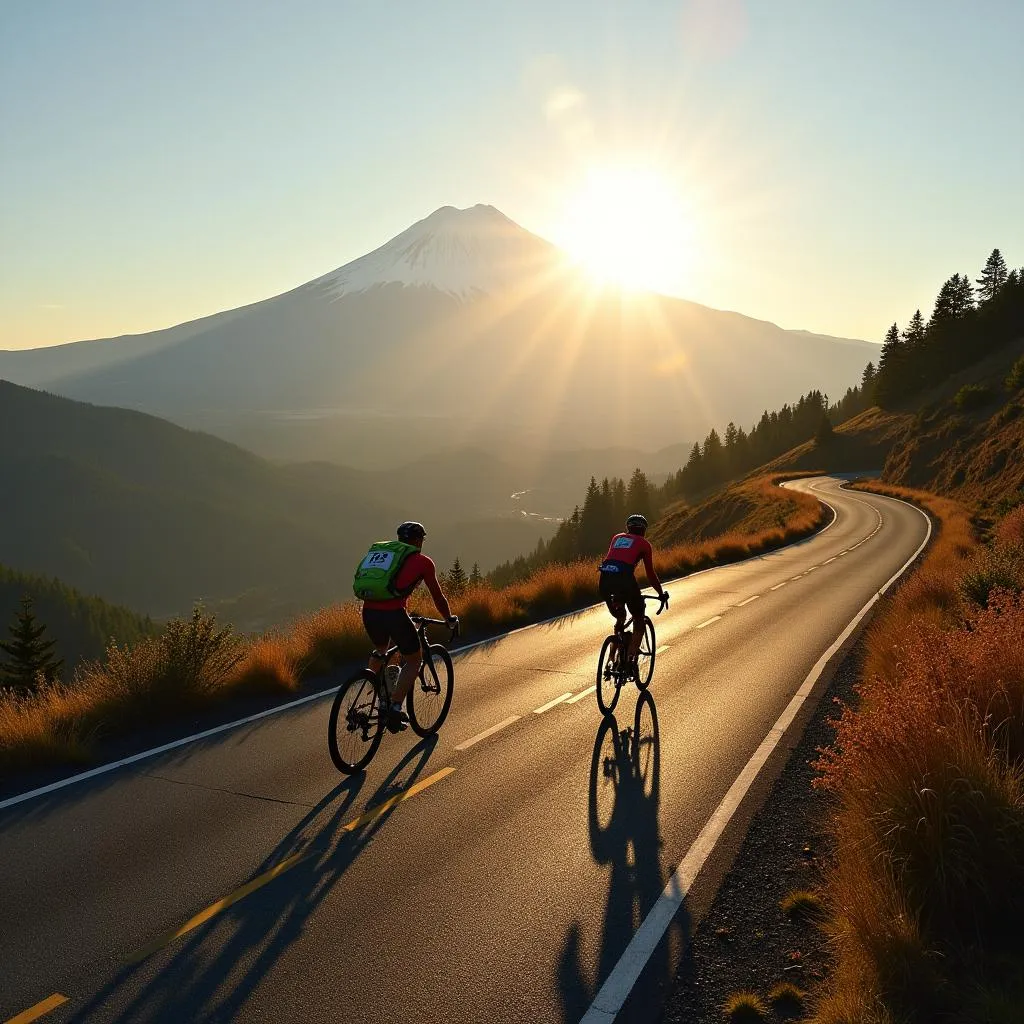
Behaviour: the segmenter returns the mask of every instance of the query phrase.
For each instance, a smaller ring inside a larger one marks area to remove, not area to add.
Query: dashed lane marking
[[[695,625],[695,629],[702,629],[712,624],[717,621],[718,621],[723,617],[720,615],[716,615],[701,623],[696,626]]]
[[[534,709],[534,714],[541,714],[563,702],[572,696],[572,690],[564,693],[538,708]]]
[[[736,607],[742,607],[758,599],[762,595],[754,595],[750,597],[739,603]]]
[[[822,564],[829,564],[834,561],[835,561],[838,556],[833,556],[833,557],[829,559],[824,563]]]
[[[28,1024],[68,1001],[67,997],[56,993],[7,1020],[4,1024]]]
[[[487,738],[517,721],[522,716],[516,715],[512,715],[495,725],[463,742],[455,747],[455,751],[463,751],[471,747],[477,743]]]
[[[670,645],[666,644],[663,644],[656,649],[656,654],[660,654],[665,651],[669,649]]]
[[[786,585],[790,581],[784,581],[781,583],[771,587],[770,590],[773,591],[777,590]]]
[[[575,695],[565,702],[568,704],[573,704],[581,700],[590,694],[596,691],[596,684],[595,684]]]

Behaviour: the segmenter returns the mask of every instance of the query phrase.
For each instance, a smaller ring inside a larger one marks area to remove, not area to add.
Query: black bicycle
[[[342,685],[335,698],[329,718],[328,743],[331,757],[338,770],[350,775],[358,772],[370,762],[380,744],[391,701],[385,677],[386,668],[382,667],[380,673],[365,669]],[[451,627],[443,620],[413,615],[412,620],[416,624],[423,656],[418,676],[405,702],[412,729],[422,738],[437,733],[447,716],[452,702],[454,673],[451,657],[444,645],[431,643],[427,635],[427,627],[433,625],[449,627],[452,639],[458,633],[458,625]],[[384,667],[399,650],[394,645],[384,655]]]
[[[626,634],[634,622],[631,616],[622,621],[616,620],[614,631],[604,639],[598,662],[596,695],[599,707],[603,714],[610,714],[616,706],[622,686],[630,680],[634,666],[630,664],[628,656],[629,638]],[[646,690],[653,677],[656,654],[656,637],[653,623],[649,616],[644,616],[644,632],[635,664],[637,686],[642,691]],[[643,595],[645,601],[659,601],[658,615],[668,605],[668,594],[664,598],[653,595]]]

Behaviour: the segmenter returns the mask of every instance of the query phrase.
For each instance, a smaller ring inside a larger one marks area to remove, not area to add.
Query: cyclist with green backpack
[[[399,732],[408,726],[408,717],[401,707],[418,674],[423,657],[416,629],[406,609],[409,597],[421,582],[425,583],[441,616],[454,631],[458,629],[458,618],[452,614],[449,603],[438,582],[435,563],[421,551],[426,532],[419,522],[404,522],[397,529],[397,541],[378,542],[372,545],[356,572],[353,587],[355,596],[363,601],[362,614],[364,627],[375,648],[369,660],[369,670],[379,674],[383,668],[383,654],[392,642],[398,646],[404,662],[393,693],[386,726],[390,732]]]

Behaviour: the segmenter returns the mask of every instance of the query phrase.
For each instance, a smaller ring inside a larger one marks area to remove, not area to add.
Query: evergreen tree
[[[903,354],[904,346],[897,324],[894,323],[887,332],[882,348],[874,388],[874,400],[883,407],[903,396]]]
[[[862,375],[861,390],[865,396],[870,397],[873,393],[876,371],[873,363],[869,361]]]
[[[468,583],[468,579],[458,557],[456,557],[451,568],[446,575],[445,581],[447,590],[452,596],[457,597],[465,591]]]
[[[925,326],[920,309],[918,308],[908,324],[903,336],[904,340],[908,347],[912,349],[921,346],[925,340]]]
[[[45,638],[46,627],[36,622],[31,598],[26,596],[21,599],[21,606],[9,628],[10,640],[6,642],[0,641],[0,648],[8,657],[0,663],[0,683],[25,692],[34,690],[41,675],[46,681],[54,681],[62,666],[62,662],[54,658],[53,651],[56,641],[51,638]]]
[[[1007,283],[1008,271],[1006,263],[999,249],[995,248],[991,253],[983,269],[981,277],[977,280],[979,301],[984,302],[992,299],[1001,288]]]
[[[828,444],[834,438],[834,431],[830,420],[826,412],[822,412],[818,425],[815,431],[814,438],[816,445],[820,447]]]
[[[640,469],[636,468],[629,482],[626,492],[626,503],[628,510],[628,514],[641,514],[649,519],[653,518],[654,511],[650,485],[645,474]]]
[[[479,564],[474,561],[469,578],[469,582],[470,586],[480,586],[483,582],[483,577],[480,571]]]

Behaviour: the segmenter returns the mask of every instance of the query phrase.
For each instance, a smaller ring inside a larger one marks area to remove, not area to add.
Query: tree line
[[[941,285],[930,317],[925,321],[920,309],[916,310],[902,331],[895,322],[885,335],[871,396],[883,409],[895,407],[1024,334],[1024,268],[1009,270],[999,248],[993,250],[975,283],[965,274],[956,273]]]

